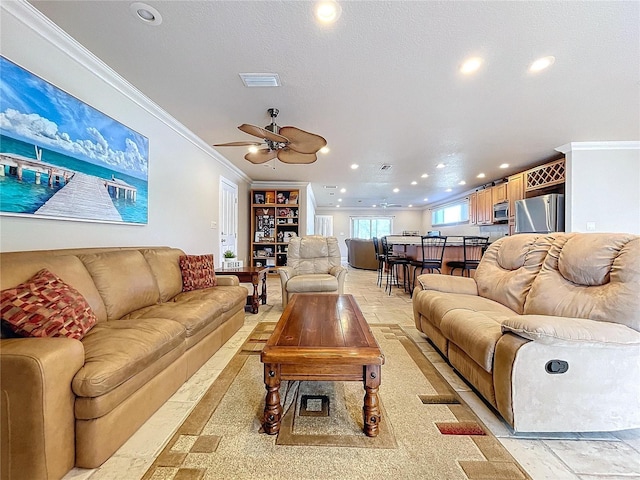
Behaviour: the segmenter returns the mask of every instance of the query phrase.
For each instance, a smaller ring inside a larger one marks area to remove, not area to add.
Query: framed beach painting
[[[148,224],[148,139],[5,58],[0,56],[0,215],[130,224]]]

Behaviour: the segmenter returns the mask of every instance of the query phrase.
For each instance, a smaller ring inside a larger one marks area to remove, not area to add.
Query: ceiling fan
[[[278,109],[269,107],[268,112],[271,118],[271,123],[263,128],[248,124],[243,124],[238,127],[239,130],[262,139],[262,142],[239,141],[213,145],[217,147],[234,146],[264,147],[255,151],[251,151],[245,155],[245,159],[255,164],[261,164],[276,158],[284,163],[293,164],[310,164],[317,160],[316,153],[328,143],[322,136],[307,132],[296,127],[290,126],[280,127],[275,123],[275,119],[279,113]]]

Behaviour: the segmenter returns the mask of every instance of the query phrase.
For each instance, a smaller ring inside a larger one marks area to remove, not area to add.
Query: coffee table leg
[[[265,402],[265,406],[263,420],[263,428],[266,434],[273,435],[278,433],[280,428],[282,409],[280,402],[279,388],[280,386],[280,364],[264,364],[264,377],[265,387],[267,391]]]
[[[380,378],[381,370],[380,365],[368,365],[364,367],[365,372],[364,385],[365,391],[363,411],[364,419],[364,432],[367,436],[374,437],[378,435],[381,416],[379,405],[378,392],[381,379]]]

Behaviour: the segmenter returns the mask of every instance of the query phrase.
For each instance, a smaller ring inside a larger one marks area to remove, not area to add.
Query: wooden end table
[[[253,294],[247,297],[247,307],[251,308],[252,313],[258,313],[259,305],[260,299],[263,305],[267,303],[266,277],[269,267],[251,267],[249,266],[245,267],[215,270],[215,275],[236,275],[241,283],[251,283],[253,286]],[[261,280],[262,282],[262,287],[260,295],[258,292],[258,286]]]
[[[352,295],[296,294],[288,304],[261,354],[261,361],[264,365],[264,378],[266,393],[263,428],[266,433],[275,434],[279,432],[282,413],[279,391],[281,380],[324,381],[363,381],[365,391],[363,411],[364,421],[364,431],[367,436],[377,436],[381,414],[379,406],[378,391],[381,380],[381,367],[384,363],[384,356],[353,296]]]

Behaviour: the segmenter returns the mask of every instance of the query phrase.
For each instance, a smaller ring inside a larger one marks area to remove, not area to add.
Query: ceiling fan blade
[[[273,150],[267,148],[258,150],[257,152],[252,152],[245,154],[244,158],[252,163],[256,164],[260,164],[265,163],[277,156],[277,152]]]
[[[236,142],[231,142],[219,144],[215,144],[212,146],[216,147],[235,146],[259,146],[264,144],[260,142],[254,142],[238,141]]]
[[[289,139],[281,135],[276,134],[265,129],[254,125],[247,124],[243,124],[238,127],[239,131],[240,130],[251,135],[268,140],[275,142],[284,143],[288,143]]]
[[[307,132],[296,127],[287,126],[280,128],[280,133],[289,139],[289,143],[288,147],[293,150],[300,153],[307,154],[316,153],[328,143],[322,136]]]
[[[306,154],[295,151],[287,147],[277,150],[277,158],[284,163],[291,164],[309,164],[314,162],[318,159],[315,153]]]

